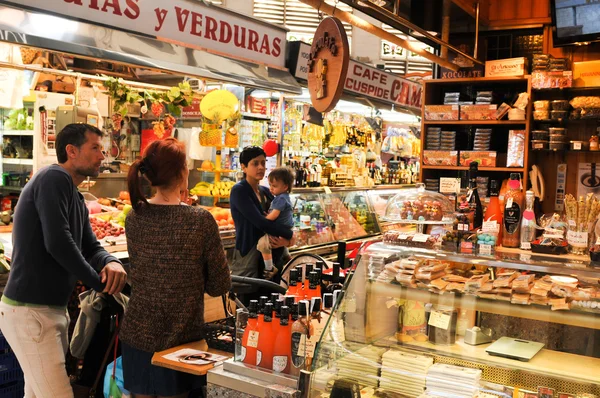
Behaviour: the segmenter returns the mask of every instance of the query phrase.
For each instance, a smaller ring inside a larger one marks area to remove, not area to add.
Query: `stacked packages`
[[[391,350],[383,354],[382,363],[382,369],[380,381],[380,387],[392,392],[398,393],[408,397],[419,397],[425,391],[427,371],[433,364],[433,358],[405,353],[393,350]]]
[[[458,398],[471,398],[476,395],[479,389],[479,383],[481,376],[481,369],[466,368],[450,365],[437,363],[430,367],[426,379],[427,394],[431,396]]]
[[[382,355],[387,349],[372,346],[368,346],[347,355],[338,361],[337,367],[338,369],[338,377],[351,379],[359,383],[364,386],[368,386],[377,387],[379,379],[379,370],[381,366]]]

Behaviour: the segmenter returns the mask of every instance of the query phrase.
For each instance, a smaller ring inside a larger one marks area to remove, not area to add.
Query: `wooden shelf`
[[[508,167],[479,167],[478,170],[481,171],[509,172],[524,172],[524,168]],[[469,170],[469,166],[442,166],[426,165],[421,166],[422,169],[441,170]]]
[[[29,159],[9,158],[3,158],[2,162],[5,164],[18,165],[33,165],[33,159]]]
[[[423,123],[425,125],[523,125],[527,124],[528,120],[455,120],[457,121],[449,120],[440,121],[428,120],[424,120]]]
[[[372,294],[381,296],[412,300],[428,303],[451,306],[458,308],[506,316],[588,328],[600,330],[600,314],[575,310],[552,311],[550,306],[526,305],[514,304],[505,301],[484,299],[469,295],[464,295],[447,292],[443,294],[432,293],[428,291],[403,287],[399,285],[380,282],[371,282]]]
[[[501,83],[524,83],[528,82],[529,75],[522,77],[494,77],[472,78],[445,79],[439,79],[425,80],[424,84],[428,85],[433,84],[445,84],[449,85],[464,84],[478,84]]]
[[[392,336],[378,341],[375,345],[384,345],[390,347],[400,347],[413,352],[418,351],[436,355],[453,357],[459,359],[464,359],[499,367],[506,367],[536,373],[561,379],[567,378],[574,382],[598,384],[597,370],[600,366],[600,359],[591,357],[562,352],[543,349],[528,362],[523,362],[506,358],[489,355],[485,350],[491,344],[485,344],[474,346],[466,344],[461,339],[454,344],[446,346],[433,344],[429,342],[416,342],[400,343]]]
[[[32,130],[6,130],[2,131],[2,136],[32,136],[34,135],[34,131]]]

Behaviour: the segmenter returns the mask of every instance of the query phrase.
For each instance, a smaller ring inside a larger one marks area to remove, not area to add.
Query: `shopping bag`
[[[105,398],[130,398],[131,396],[129,392],[124,388],[124,383],[122,363],[122,357],[118,357],[117,359],[108,365],[106,371],[104,381],[104,390],[103,388]],[[116,362],[116,369],[112,369],[115,367]]]

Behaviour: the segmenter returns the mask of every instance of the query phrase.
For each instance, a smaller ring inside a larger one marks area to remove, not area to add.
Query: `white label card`
[[[415,234],[412,240],[414,242],[420,242],[422,243],[427,242],[429,236],[424,234]]]
[[[449,327],[451,319],[451,316],[437,311],[432,311],[429,320],[428,325],[436,327],[440,329],[447,330]]]
[[[580,247],[587,247],[588,239],[588,234],[587,232],[583,232],[567,231],[567,240],[570,245]]]
[[[324,187],[324,191],[326,194],[330,194],[332,193],[331,189],[327,186]]]
[[[512,208],[513,202],[513,198],[511,197],[509,198],[508,198],[506,202],[506,206],[504,206],[508,209]]]
[[[482,225],[482,232],[487,233],[491,232],[498,233],[500,225],[497,221],[484,221]]]
[[[258,331],[250,331],[248,337],[247,346],[249,347],[256,348],[258,347],[259,333]]]
[[[457,192],[460,188],[460,179],[454,178],[441,177],[440,180],[440,193],[452,194]]]
[[[479,247],[479,254],[484,255],[491,255],[492,253],[492,245],[486,244],[480,244]]]

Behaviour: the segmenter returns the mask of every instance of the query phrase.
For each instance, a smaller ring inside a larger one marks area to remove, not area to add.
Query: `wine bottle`
[[[280,310],[279,326],[277,334],[275,336],[275,343],[273,353],[273,369],[275,372],[288,373],[290,372],[291,360],[291,329],[292,325],[289,321],[289,316],[290,308],[287,306],[282,306]]]
[[[274,346],[272,321],[273,309],[273,303],[267,302],[263,310],[263,323],[259,330],[260,336],[259,334],[256,356],[256,365],[266,369],[272,369],[273,351]]]
[[[478,163],[475,162],[470,163],[469,178],[469,186],[467,194],[467,201],[469,205],[470,210],[472,214],[472,220],[471,230],[474,231],[479,229],[482,227],[483,219],[483,209],[480,198],[478,193],[477,184]]]
[[[335,262],[333,263],[332,272],[331,283],[327,286],[326,291],[328,293],[332,293],[337,290],[342,290],[343,286],[340,282],[340,264],[339,262]]]
[[[249,313],[248,320],[242,339],[242,345],[241,358],[243,362],[252,365],[256,365],[256,355],[259,336],[259,331],[257,330],[258,316],[258,300],[251,300],[248,307]]]

